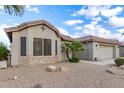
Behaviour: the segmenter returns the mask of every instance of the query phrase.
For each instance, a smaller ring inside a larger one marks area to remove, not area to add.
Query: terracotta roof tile
[[[17,26],[13,27],[6,28],[4,29],[7,34],[9,38],[9,39],[13,39],[11,37],[11,33],[17,31],[21,31],[21,30],[26,28],[29,27],[43,24],[44,25],[48,26],[50,28],[54,31],[55,31],[57,35],[61,38],[63,39],[61,40],[74,41],[74,39],[68,36],[67,36],[60,34],[59,30],[54,26],[50,24],[50,23],[45,20],[35,20],[37,21],[32,21],[23,23]]]
[[[113,40],[99,37],[90,35],[86,36],[78,38],[79,41],[84,42],[98,42],[112,44],[121,44],[117,41]]]

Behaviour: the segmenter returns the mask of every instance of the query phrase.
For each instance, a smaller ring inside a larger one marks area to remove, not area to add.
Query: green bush
[[[80,61],[79,57],[72,57],[69,61],[72,63],[78,63]]]
[[[5,60],[7,60],[7,57],[10,52],[7,47],[4,43],[0,42],[0,61]]]
[[[124,65],[124,58],[116,58],[115,60],[115,64],[118,66]]]

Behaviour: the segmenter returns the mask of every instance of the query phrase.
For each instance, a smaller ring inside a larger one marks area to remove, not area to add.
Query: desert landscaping
[[[5,69],[0,69],[0,87],[5,87],[12,88],[10,87],[25,88],[23,87],[30,88],[39,88],[37,87],[44,88],[71,88],[69,87],[76,88],[109,88],[124,87],[124,72],[123,68],[117,68],[116,66],[108,65],[99,65],[87,63],[79,62],[81,63],[74,63],[65,62],[61,63],[52,64],[53,65],[59,68],[60,67],[67,68],[62,71],[57,70],[56,72],[51,72],[47,71],[47,67],[51,64],[47,64],[29,65],[20,65],[17,67],[13,67],[15,68],[10,67]]]

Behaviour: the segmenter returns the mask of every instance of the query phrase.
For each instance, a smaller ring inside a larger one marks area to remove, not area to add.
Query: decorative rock
[[[7,65],[6,61],[0,61],[0,68],[6,68],[7,66]]]
[[[121,67],[120,65],[120,69],[124,70],[124,65],[122,65]]]
[[[56,72],[57,71],[57,67],[53,65],[49,65],[47,68],[47,71],[52,72]]]
[[[8,80],[17,80],[19,78],[17,76],[13,76],[15,77],[8,78]]]
[[[117,74],[118,72],[118,70],[116,69],[110,68],[105,71],[112,74]]]
[[[65,72],[69,71],[69,69],[64,67],[61,67],[60,70],[60,72]]]
[[[37,84],[32,87],[34,88],[42,88],[42,85],[38,84]]]

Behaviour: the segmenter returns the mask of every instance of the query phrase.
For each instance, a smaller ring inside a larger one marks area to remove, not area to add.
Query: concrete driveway
[[[115,64],[114,61],[116,59],[104,59],[106,60],[97,61],[93,61],[85,60],[81,60],[81,62],[89,63],[93,64],[102,65],[106,65]]]

